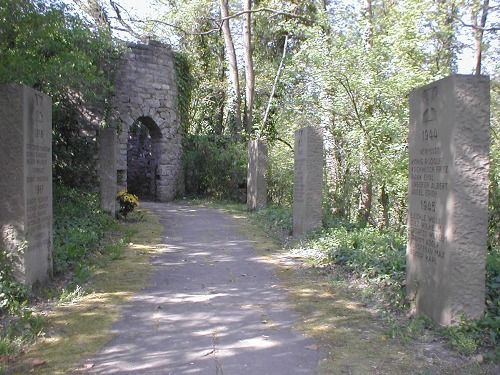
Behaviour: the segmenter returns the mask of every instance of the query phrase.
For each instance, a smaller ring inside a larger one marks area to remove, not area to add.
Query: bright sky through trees
[[[143,21],[150,20],[159,20],[162,16],[168,12],[168,6],[164,2],[157,0],[113,0],[122,10],[121,16],[125,19],[131,18]],[[472,74],[474,67],[474,60],[473,39],[472,30],[465,26],[461,31],[458,40],[464,44],[458,56],[458,74]],[[115,30],[114,32],[117,37],[124,40],[138,40],[128,32]],[[116,26],[116,15],[112,9],[110,9],[108,1],[103,1],[103,4],[106,8],[113,24]],[[500,38],[493,38],[489,43],[489,49],[500,50]],[[491,71],[492,67],[490,67],[491,59],[485,59],[484,63],[487,73],[497,75],[498,72]],[[499,13],[490,13],[488,23],[498,22]],[[71,4],[78,8],[78,3],[83,0],[64,0],[65,3]],[[490,7],[500,7],[500,1],[490,1]],[[131,23],[132,27],[136,28],[142,24],[138,23]],[[471,20],[467,19],[463,22],[469,24]],[[362,2],[358,2],[361,8]],[[353,3],[349,0],[348,3]]]

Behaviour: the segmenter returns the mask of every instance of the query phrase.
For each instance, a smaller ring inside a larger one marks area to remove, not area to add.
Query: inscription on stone
[[[489,85],[486,77],[453,76],[412,91],[410,98],[409,181],[407,272],[407,292],[415,301],[416,313],[428,315],[440,324],[447,325],[452,323],[460,311],[472,319],[482,315],[484,302],[484,267],[486,250],[489,131]]]
[[[294,170],[293,209],[293,236],[298,237],[306,235],[308,231],[316,229],[321,226],[322,216],[322,192],[323,170],[323,141],[322,136],[319,130],[313,127],[306,127],[295,131]]]
[[[4,177],[0,183],[0,188],[3,198],[0,204],[1,247],[14,255],[16,272],[16,277],[22,282],[29,284],[45,281],[52,270],[52,159],[51,98],[23,85],[0,85],[0,118],[2,131],[0,135],[1,148],[0,157],[0,169]]]
[[[447,135],[441,134],[442,128],[438,132],[436,101],[438,97],[438,86],[432,86],[422,91],[422,97],[423,107],[421,124],[416,132],[416,137],[412,138],[412,149],[410,163],[410,195],[412,202],[409,217],[409,236],[412,244],[410,248],[411,254],[427,262],[435,263],[444,258],[444,252],[443,243],[445,239],[443,231],[443,211],[449,191],[450,177],[448,161],[451,159],[450,150],[443,150],[441,146]]]

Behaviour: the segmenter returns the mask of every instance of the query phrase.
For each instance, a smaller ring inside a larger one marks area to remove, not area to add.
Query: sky
[[[139,19],[157,18],[161,13],[166,11],[157,5],[157,0],[114,0],[130,13],[131,16],[135,16]],[[474,51],[469,48],[464,48],[458,59],[458,74],[471,74],[474,67]],[[460,36],[460,41],[471,45],[472,37],[470,32],[467,32]],[[130,34],[122,32],[116,32],[117,37],[124,40],[135,40]],[[500,37],[492,41],[494,47],[500,50]],[[63,0],[67,3],[75,5],[75,0]],[[114,14],[112,10],[109,14]],[[494,0],[492,3],[499,2]],[[486,64],[485,69],[489,68]]]

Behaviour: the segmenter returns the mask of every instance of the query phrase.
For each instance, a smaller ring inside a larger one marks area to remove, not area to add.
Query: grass
[[[144,216],[142,221],[129,220],[123,224],[127,233],[133,233],[126,244],[119,251],[116,242],[110,259],[100,259],[102,268],[93,268],[88,286],[94,291],[83,293],[80,287],[61,296],[61,303],[48,312],[44,335],[14,364],[0,367],[4,374],[66,374],[77,370],[84,359],[96,353],[111,337],[110,328],[120,315],[120,307],[137,291],[147,286],[153,270],[149,262],[150,255],[156,252],[156,246],[159,242],[162,229],[156,216],[139,209],[136,214]],[[38,362],[43,364],[35,366]]]
[[[444,341],[433,333],[428,321],[420,319],[409,320],[380,309],[370,302],[374,295],[363,293],[365,286],[334,267],[320,267],[317,263],[307,262],[289,248],[284,248],[278,236],[266,226],[258,226],[255,217],[262,223],[261,214],[247,213],[244,206],[218,204],[214,207],[227,211],[239,225],[241,233],[251,240],[256,251],[275,265],[280,284],[288,291],[292,307],[299,313],[300,318],[294,328],[317,341],[317,347],[309,350],[318,350],[321,358],[318,367],[318,375],[343,374],[412,374],[419,375],[450,374],[497,374],[498,368],[494,364],[480,363],[450,350],[444,345]],[[81,370],[80,365],[111,338],[110,329],[113,323],[120,315],[119,307],[136,291],[147,285],[152,269],[148,262],[149,256],[155,252],[161,231],[157,217],[143,211],[137,213],[144,216],[144,221],[129,220],[125,225],[128,231],[134,233],[126,243],[124,253],[117,248],[112,262],[106,261],[102,269],[91,268],[91,283],[93,292],[86,294],[76,289],[68,293],[63,303],[47,315],[47,334],[14,365],[5,370],[4,374],[65,374]],[[197,205],[212,205],[204,201],[197,201]],[[468,349],[468,342],[457,342]],[[38,366],[34,363],[44,363]]]
[[[322,354],[318,369],[318,375],[343,374],[447,374],[451,375],[466,374],[496,374],[498,370],[494,363],[479,363],[480,358],[466,357],[450,349],[428,319],[422,318],[407,319],[403,316],[395,314],[392,309],[384,310],[382,305],[373,298],[380,298],[380,293],[363,293],[366,287],[361,278],[353,276],[340,268],[322,266],[317,262],[299,258],[297,249],[282,247],[283,238],[268,229],[278,220],[285,222],[282,215],[272,211],[272,224],[264,223],[264,213],[246,213],[240,209],[233,212],[233,218],[239,222],[243,234],[253,240],[255,249],[262,255],[269,257],[277,266],[277,275],[281,283],[287,290],[294,307],[301,317],[295,328],[306,335],[315,339]]]

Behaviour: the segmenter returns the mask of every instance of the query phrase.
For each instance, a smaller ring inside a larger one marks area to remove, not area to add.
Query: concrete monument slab
[[[28,285],[38,282],[43,283],[50,276],[52,269],[52,114],[50,97],[31,88],[18,84],[0,85],[0,169],[2,177],[0,181],[0,190],[2,197],[0,201],[0,246],[14,256],[15,275],[18,280]]]
[[[457,76],[448,77],[412,91],[410,96],[409,175],[409,237],[407,252],[407,293],[415,302],[416,313],[428,315],[441,325],[449,325],[457,320],[460,311],[470,318],[480,318],[484,313],[486,248],[488,220],[488,186],[490,129],[489,96],[489,78],[484,76]]]
[[[117,157],[116,153],[117,147],[117,136],[115,128],[103,128],[99,130],[99,155],[100,165],[99,169],[100,187],[100,203],[102,209],[110,213],[113,218],[116,212],[116,196],[118,191],[117,184],[117,172],[116,163]]]
[[[320,227],[322,222],[322,194],[323,172],[323,138],[319,129],[311,126],[300,129],[295,132],[294,157],[294,177],[293,200],[293,233],[294,237],[301,237],[305,235],[310,231]]]

